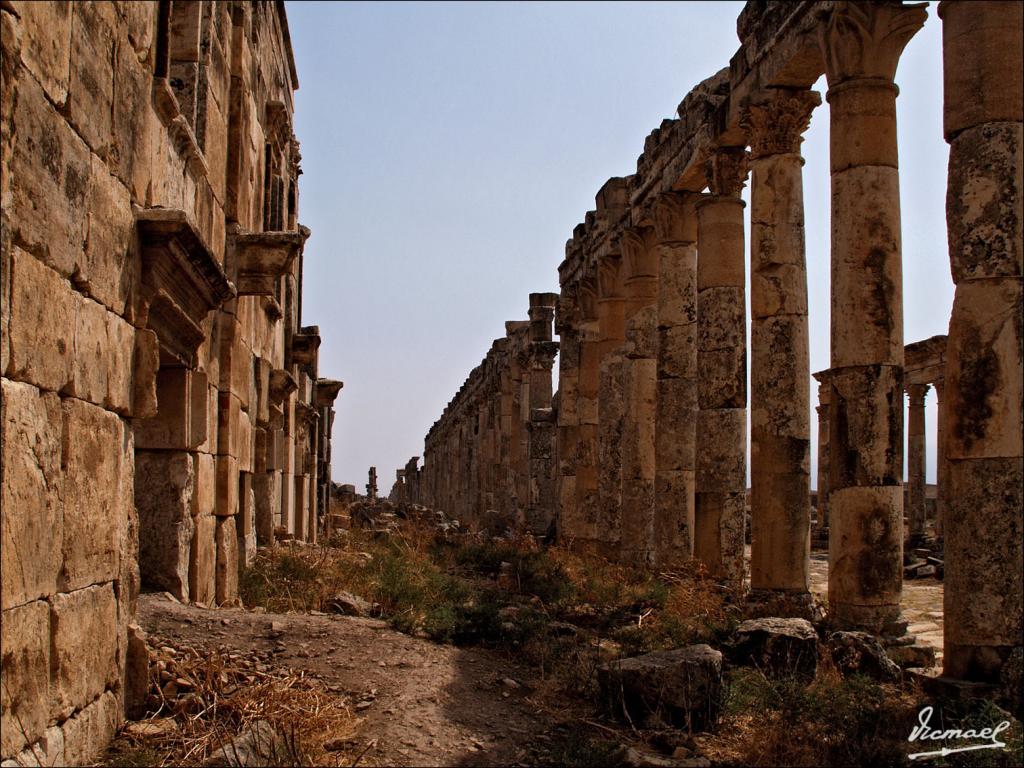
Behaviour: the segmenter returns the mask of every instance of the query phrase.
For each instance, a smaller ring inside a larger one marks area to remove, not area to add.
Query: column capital
[[[694,209],[694,203],[701,195],[691,192],[667,192],[658,196],[654,204],[652,214],[656,236],[659,242],[697,243],[697,221]]]
[[[598,301],[614,300],[623,298],[623,286],[625,275],[622,256],[619,254],[607,253],[598,258]]]
[[[907,5],[895,2],[886,3],[842,2],[823,20],[818,30],[819,43],[824,59],[827,79],[830,89],[849,80],[874,79],[891,83],[894,78],[900,56],[909,40],[922,26],[927,18],[926,3]]]
[[[705,175],[711,193],[716,196],[739,197],[745,184],[749,168],[748,156],[746,150],[742,147],[723,147],[712,151],[705,164]]]
[[[821,96],[817,91],[803,90],[775,89],[758,94],[750,100],[741,114],[740,125],[746,133],[751,149],[751,159],[780,154],[799,154],[804,133],[807,129],[814,109],[821,104]]]
[[[650,226],[640,228],[628,228],[623,231],[620,238],[625,274],[625,280],[627,284],[641,278],[652,278],[658,275],[658,258],[653,239],[654,234]]]
[[[923,407],[926,395],[929,389],[929,385],[920,383],[911,383],[906,386],[910,407]]]

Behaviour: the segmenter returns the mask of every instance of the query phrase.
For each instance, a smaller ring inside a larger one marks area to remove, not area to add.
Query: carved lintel
[[[808,128],[813,110],[821,104],[821,96],[817,91],[777,89],[759,94],[758,98],[750,101],[742,113],[740,121],[741,128],[746,132],[751,149],[751,158],[756,159],[770,155],[799,153],[804,133]]]
[[[749,166],[747,153],[743,147],[723,147],[713,151],[708,158],[705,165],[706,178],[711,194],[718,196],[723,196],[739,198],[745,185]]]
[[[306,366],[314,361],[316,352],[320,345],[321,339],[318,334],[296,333],[292,335],[290,348],[291,352],[291,362]]]
[[[319,408],[328,407],[333,404],[344,385],[342,381],[333,380],[325,378],[317,378],[316,383],[314,398],[315,405]]]
[[[818,29],[819,44],[825,61],[826,75],[830,89],[846,81],[858,79],[875,79],[892,84],[900,57],[907,43],[922,26],[927,18],[926,3],[907,5],[891,3],[843,2],[837,4]]]
[[[238,234],[231,237],[229,245],[232,250],[232,256],[237,267],[239,295],[254,295],[275,296],[279,278],[290,270],[295,259],[301,251],[310,231],[301,226],[299,231],[280,231]]]
[[[270,375],[270,387],[269,392],[271,404],[281,404],[292,393],[298,389],[298,385],[291,373],[283,369],[273,369]]]
[[[141,289],[137,314],[158,336],[163,351],[186,365],[191,365],[194,353],[205,337],[201,327],[207,313],[236,295],[234,287],[204,243],[195,226],[185,212],[177,209],[134,208],[136,223],[141,247]]]

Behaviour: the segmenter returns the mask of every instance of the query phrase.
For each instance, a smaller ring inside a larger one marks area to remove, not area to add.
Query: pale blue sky
[[[734,22],[744,3],[286,3],[298,72],[296,131],[302,145],[300,220],[314,232],[306,247],[303,322],[321,327],[320,373],[346,381],[338,400],[333,447],[334,481],[364,485],[368,466],[376,464],[384,493],[409,456],[422,454],[424,434],[509,319],[525,319],[530,291],[557,291],[557,267],[573,227],[594,204],[594,195],[607,178],[632,174],[646,135],[674,110],[690,88],[726,65],[738,46]],[[952,299],[944,220],[947,147],[942,137],[941,27],[932,3],[925,28],[909,43],[897,74],[904,256],[905,337],[908,342],[946,332]],[[828,366],[829,242],[828,112],[826,104],[816,111],[803,146],[812,372]],[[928,479],[934,480],[935,405],[928,395]]]

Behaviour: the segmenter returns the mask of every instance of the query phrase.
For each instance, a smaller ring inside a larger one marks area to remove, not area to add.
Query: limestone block
[[[219,516],[234,516],[238,511],[239,467],[237,457],[220,455],[216,459],[216,495],[215,514]]]
[[[157,372],[159,368],[159,342],[155,332],[148,329],[136,329],[132,369],[132,416],[137,419],[148,419],[157,415],[158,409],[157,386]]]
[[[215,604],[216,596],[216,574],[217,554],[216,535],[218,518],[211,516],[194,518],[194,533],[191,548],[188,576],[191,601],[211,606]]]
[[[1022,167],[1024,160],[1024,127],[1020,122],[988,124],[965,130],[953,141],[950,154],[946,209],[948,225],[949,249],[954,282],[959,285],[966,280],[997,277],[1020,276],[1023,270],[1022,233],[1024,225],[1019,214],[1024,198]],[[1003,91],[1002,87],[985,90]]]
[[[123,416],[132,416],[134,364],[135,346],[136,329],[116,314],[108,312],[105,314],[106,326],[107,389],[102,401],[104,407]]]
[[[1020,4],[995,2],[977,2],[968,4],[944,3],[939,13],[943,21],[944,99],[944,124],[946,139],[950,140],[962,131],[983,123],[998,121],[1015,121],[1019,124],[1023,118],[1021,61],[1022,15]]]
[[[21,58],[26,67],[42,85],[48,97],[58,105],[63,104],[67,96],[70,74],[72,2],[63,1],[40,3],[29,0],[18,0],[12,4],[21,20],[21,33],[22,37]]]
[[[197,371],[196,375],[202,377],[202,387],[194,382],[192,394],[193,401],[192,410],[192,424],[197,435],[201,432],[206,436],[202,438],[195,437],[196,449],[202,452],[213,454],[217,452],[219,437],[218,421],[219,417],[219,391],[213,384],[207,384],[210,380],[209,375],[201,371]]]
[[[132,502],[134,453],[131,439],[126,439],[124,422],[114,414],[72,397],[62,401],[63,418],[64,511],[63,520],[63,563],[59,585],[62,590],[69,591],[118,577],[121,558],[132,554],[122,552],[124,529]]]
[[[205,373],[181,368],[161,367],[156,376],[158,409],[155,417],[134,421],[135,440],[138,447],[148,449],[195,450],[208,439],[208,391]]]
[[[267,471],[268,447],[268,430],[256,426],[253,430],[253,464],[252,471],[255,473],[261,473]]]
[[[255,474],[252,481],[255,505],[255,521],[257,540],[261,546],[272,545],[274,541],[273,532],[277,520],[280,516],[281,496],[281,474],[278,470],[264,473]]]
[[[1024,461],[1018,457],[982,459],[950,462],[946,500],[948,512],[944,520],[945,558],[945,614],[944,630],[946,642],[964,646],[1019,646],[1024,625],[1022,598],[1022,575],[1024,571],[1024,546],[1021,538],[1024,504]]]
[[[99,3],[95,4],[74,4],[71,43],[71,73],[66,112],[71,122],[92,149],[98,153],[105,154],[110,141],[113,94],[113,29],[116,22],[116,12],[112,4]]]
[[[159,119],[150,107],[152,87],[152,70],[149,64],[149,51],[156,26],[155,7],[147,3],[125,3],[121,6],[125,16],[127,28],[121,27],[115,49],[113,80],[115,96],[113,107],[112,131],[110,153],[107,160],[113,173],[128,189],[134,200],[144,203],[152,172],[151,166],[154,148],[153,134],[157,127]]]
[[[258,424],[266,425],[269,421],[270,415],[269,411],[270,405],[269,391],[270,387],[270,377],[273,367],[268,359],[261,357],[255,357],[253,361],[256,404],[254,417]]]
[[[891,366],[865,366],[831,370],[831,380],[829,437],[831,454],[829,488],[836,489],[852,486],[895,485],[902,482],[902,450],[903,386],[901,369]]]
[[[697,284],[696,280],[697,258],[696,247],[692,244],[663,244],[659,246],[660,260],[657,308],[659,327],[670,327],[695,323],[697,318]]]
[[[726,492],[745,489],[746,473],[746,415],[744,409],[718,409],[714,410],[701,410],[697,412],[696,440],[697,444],[696,456],[697,488],[699,492],[709,491]]]
[[[751,316],[755,318],[765,318],[780,315],[807,315],[807,286],[806,269],[801,259],[801,264],[771,264],[761,268],[751,274],[751,289],[750,294]],[[780,254],[772,253],[773,258]]]
[[[899,201],[899,176],[896,168],[871,166],[853,168],[832,176],[832,243],[831,364],[833,368],[877,364],[903,365],[902,271],[899,209],[897,204],[864,205],[864,201]]]
[[[733,408],[745,408],[747,400],[746,387],[746,348],[741,346],[719,350],[699,352],[699,366],[700,374],[697,378],[698,390],[698,407],[702,409]]]
[[[142,582],[153,587],[166,590],[183,600],[189,600],[189,577],[190,549],[194,531],[192,503],[196,480],[192,457],[185,452],[153,452],[139,450],[135,458],[135,501],[139,516],[139,558]]]
[[[123,715],[117,696],[110,691],[106,691],[84,709],[62,724],[65,765],[85,765],[92,764],[111,741],[117,729],[123,721]]]
[[[2,523],[2,545],[0,551],[2,566],[2,604],[4,609],[55,593],[61,561],[63,477],[61,466],[61,441],[62,419],[59,397],[52,393],[40,393],[34,386],[2,379],[2,420],[3,426],[2,463],[4,475],[0,511]]]
[[[903,539],[902,486],[887,486],[833,488],[830,494],[829,560],[830,564],[828,597],[830,604],[870,608],[887,606],[898,611],[902,585],[902,543]]]
[[[696,476],[693,470],[680,471],[657,469],[655,477],[655,491],[654,536],[656,564],[660,567],[678,566],[690,560],[694,551],[695,505],[695,494]]]
[[[745,332],[746,328],[744,294],[742,287],[727,286],[702,289],[698,296],[698,349],[702,351],[725,349],[746,346]]]
[[[226,173],[228,149],[227,141],[228,137],[226,111],[226,100],[219,103],[216,99],[208,99],[206,103],[206,121],[204,133],[204,156],[209,166],[210,172],[208,177],[213,195],[222,205],[225,199],[226,187]],[[211,54],[218,48],[214,44],[211,48]],[[225,104],[225,109],[221,109],[221,104]]]
[[[216,518],[216,601],[218,605],[228,604],[238,599],[238,543],[236,525],[236,518]]]
[[[51,726],[45,731],[40,739],[11,758],[3,761],[0,765],[6,768],[10,766],[56,766],[69,765],[65,753],[64,731],[58,726]]]
[[[808,372],[809,341],[806,316],[784,315],[766,318],[752,324],[751,341],[751,389],[760,396],[751,400],[751,431],[805,439],[809,437],[810,421],[810,388]]]
[[[76,284],[87,294],[117,314],[124,314],[129,293],[137,278],[133,272],[137,265],[130,253],[134,231],[134,223],[128,189],[109,171],[106,164],[97,157],[92,156],[89,191],[89,210],[84,258],[75,277]]]
[[[3,649],[0,664],[3,680],[0,697],[0,754],[12,755],[41,737],[46,729],[49,715],[48,707],[50,698],[50,607],[45,601],[34,601],[2,611]]]
[[[251,565],[256,554],[257,547],[255,493],[253,488],[252,475],[246,473],[240,489],[243,501],[240,517],[235,519],[238,539],[238,562],[239,572]]]
[[[11,277],[13,247],[9,236],[6,211],[0,209],[0,374],[4,374],[7,370],[9,362],[10,348]],[[0,171],[6,179],[7,174],[2,162],[0,165]],[[0,189],[0,200],[6,195]],[[9,17],[9,13],[6,17],[0,17],[0,22]]]
[[[873,168],[895,170],[898,166],[895,95],[891,84],[882,79],[871,81],[866,78],[847,88],[830,88],[826,96],[833,126],[842,126],[841,130],[832,130],[830,136],[830,164],[834,182],[837,175],[852,169],[869,171]],[[894,198],[884,197],[879,199],[898,201],[898,196]],[[836,189],[833,185],[833,199],[835,203]]]
[[[242,410],[241,401],[229,393],[219,392],[218,424],[218,455],[229,455],[238,459],[239,467],[245,471],[252,471],[252,444],[253,440],[251,420],[248,413]]]
[[[242,324],[233,317],[224,315],[221,320],[220,373],[219,389],[223,392],[229,392],[239,400],[243,409],[249,410],[254,388],[254,376],[253,355],[246,343]]]
[[[192,515],[195,517],[213,515],[216,507],[217,480],[216,475],[216,457],[210,454],[198,453],[194,455],[195,477],[195,487],[193,498]]]
[[[659,379],[657,384],[656,423],[656,444],[657,464],[659,470],[681,470],[695,468],[694,439],[697,405],[697,382],[691,379]]]
[[[36,385],[46,390],[61,391],[71,379],[74,345],[80,298],[60,276],[29,254],[15,247],[12,260],[11,285],[10,355],[8,363],[7,375]]]
[[[53,672],[53,684],[50,716],[58,720],[68,717],[74,710],[89,704],[108,687],[118,683],[117,647],[120,634],[113,585],[108,583],[54,596],[51,612],[51,665]]]
[[[735,631],[733,638],[733,654],[739,663],[750,664],[771,676],[786,677],[793,675],[807,679],[814,678],[818,664],[818,636],[811,622],[802,618],[767,617],[742,621]]]
[[[697,374],[697,323],[659,328],[657,354],[659,378],[694,378]]]
[[[100,304],[84,298],[79,300],[76,326],[72,344],[71,369],[71,380],[65,391],[71,396],[97,404],[102,404],[106,395],[108,387],[107,375],[108,363],[106,356],[108,343],[106,309]]]

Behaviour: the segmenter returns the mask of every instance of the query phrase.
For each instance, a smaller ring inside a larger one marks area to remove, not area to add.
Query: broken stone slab
[[[709,759],[701,756],[691,757],[681,757],[660,755],[642,750],[632,746],[625,746],[618,757],[618,764],[632,768],[710,768],[711,764]]]
[[[290,755],[283,737],[266,720],[256,720],[235,737],[217,748],[201,765],[206,766],[229,766],[233,768],[247,768],[253,766],[270,766],[294,764],[294,756]]]
[[[338,614],[350,616],[369,616],[373,610],[373,605],[369,602],[359,597],[348,592],[342,591],[329,598],[323,605],[328,612]]]
[[[848,631],[838,631],[829,636],[827,645],[832,661],[842,674],[860,673],[882,681],[897,681],[900,677],[900,669],[890,658],[876,637],[866,632]]]
[[[722,696],[722,654],[705,643],[666,651],[655,652],[636,657],[621,659],[601,665],[598,669],[598,679],[604,702],[619,716],[631,722],[660,721],[691,731],[705,730],[714,725],[720,712]]]
[[[744,621],[735,630],[732,641],[732,657],[737,663],[754,665],[769,675],[775,677],[793,675],[812,678],[816,673],[818,660],[818,636],[812,624],[804,618],[790,618],[768,617]]]
[[[887,655],[893,662],[901,668],[927,668],[935,665],[935,651],[934,647],[914,643],[916,644],[895,646],[887,648]]]

